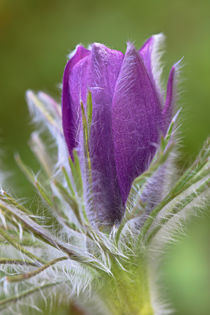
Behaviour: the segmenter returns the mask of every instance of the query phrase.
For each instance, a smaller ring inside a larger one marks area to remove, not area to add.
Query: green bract
[[[36,305],[36,300],[32,303],[26,299],[30,296],[45,296],[47,292],[51,295],[55,294],[68,303],[73,300],[86,314],[129,315],[146,315],[159,314],[162,305],[156,296],[155,281],[151,273],[155,267],[160,247],[171,241],[171,236],[177,229],[186,213],[192,214],[195,206],[200,205],[207,199],[210,185],[209,171],[210,141],[206,141],[198,157],[189,169],[184,172],[165,194],[160,202],[153,209],[151,213],[147,215],[147,202],[141,199],[142,194],[152,178],[157,175],[161,168],[171,164],[176,140],[174,132],[177,116],[173,119],[168,129],[166,136],[162,139],[160,147],[147,170],[134,180],[129,194],[123,219],[119,224],[111,227],[101,225],[93,225],[87,211],[95,212],[94,207],[91,202],[91,163],[88,157],[89,153],[88,143],[92,112],[91,95],[88,96],[89,104],[87,114],[82,106],[85,155],[89,179],[85,185],[89,185],[89,198],[85,197],[78,154],[74,149],[74,160],[65,161],[59,158],[62,136],[60,106],[54,103],[53,108],[49,97],[48,102],[44,102],[43,94],[36,95],[29,91],[28,98],[31,109],[42,120],[54,139],[58,154],[53,156],[39,131],[33,133],[30,144],[43,169],[36,176],[30,168],[26,166],[20,157],[16,155],[16,161],[36,190],[42,200],[45,211],[51,218],[51,223],[46,224],[44,217],[32,214],[30,210],[16,200],[2,188],[0,194],[0,309],[1,313],[10,314],[13,309],[19,310],[23,303],[22,314],[28,314],[24,304]]]

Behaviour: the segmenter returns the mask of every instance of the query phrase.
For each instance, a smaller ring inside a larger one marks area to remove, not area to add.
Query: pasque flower
[[[165,134],[171,120],[174,100],[174,88],[175,66],[172,67],[169,77],[166,96],[159,80],[160,68],[158,60],[158,50],[164,36],[161,34],[150,37],[139,51],[129,42],[125,55],[119,51],[113,50],[101,44],[93,43],[88,50],[79,44],[66,65],[63,81],[62,102],[63,129],[70,156],[75,147],[81,152],[83,147],[82,142],[82,125],[81,102],[87,107],[87,96],[90,91],[92,95],[93,109],[93,118],[89,142],[91,165],[93,176],[93,190],[95,203],[100,209],[100,215],[107,218],[112,223],[121,219],[123,211],[133,180],[147,169],[156,151],[161,135]]]
[[[22,204],[0,185],[0,313],[5,315],[13,313],[30,314],[26,304],[37,308],[37,299],[32,300],[34,294],[41,293],[46,304],[48,297],[55,296],[69,307],[69,303],[77,304],[84,314],[107,315],[150,315],[171,313],[156,294],[160,289],[156,287],[157,272],[165,244],[171,243],[171,238],[184,222],[188,215],[202,210],[209,199],[210,177],[210,140],[207,140],[193,164],[178,178],[174,176],[173,157],[173,149],[176,144],[176,130],[178,113],[172,116],[175,103],[177,63],[171,69],[166,93],[160,84],[159,48],[164,37],[160,34],[151,37],[138,52],[130,42],[125,54],[108,48],[100,44],[93,44],[88,50],[79,45],[67,64],[64,74],[62,96],[62,108],[54,99],[42,92],[36,93],[27,90],[26,97],[34,122],[38,123],[38,127],[31,135],[30,146],[41,167],[37,175],[25,164],[20,155],[16,155],[17,163],[33,186],[40,199],[40,212],[33,213],[26,203]],[[40,217],[44,212],[48,215]]]

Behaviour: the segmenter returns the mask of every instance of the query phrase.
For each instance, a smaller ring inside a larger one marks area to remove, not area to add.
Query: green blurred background
[[[184,66],[182,70],[182,78],[180,104],[183,108],[180,138],[181,145],[178,163],[182,170],[188,166],[200,149],[210,130],[210,0],[201,1],[185,0],[180,1],[160,0],[119,0],[115,1],[85,0],[70,1],[64,0],[0,0],[0,146],[5,171],[12,171],[8,183],[10,190],[15,190],[17,196],[30,196],[33,200],[33,191],[15,165],[13,156],[16,151],[20,152],[25,161],[37,167],[27,146],[30,133],[33,128],[31,124],[24,97],[25,89],[42,90],[49,93],[60,101],[60,85],[67,54],[79,43],[86,45],[94,41],[103,43],[115,49],[125,50],[127,40],[134,41],[137,47],[141,46],[145,39],[153,33],[164,32],[167,37],[165,58],[166,66],[164,73],[164,80],[166,80],[170,66],[184,55]],[[186,236],[180,236],[177,242],[169,247],[161,266],[162,281],[161,285],[167,299],[176,310],[176,315],[210,315],[210,212],[208,208],[205,213],[189,221],[185,230]],[[46,314],[67,314],[65,307],[61,309],[55,306],[53,311],[45,310]]]

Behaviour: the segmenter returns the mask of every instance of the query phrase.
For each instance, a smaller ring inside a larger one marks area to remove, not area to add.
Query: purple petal
[[[112,100],[116,83],[120,70],[124,55],[122,53],[108,48],[103,45],[97,44],[93,44],[91,52],[90,81],[89,88],[92,94],[93,106],[93,116],[90,140],[90,152],[93,175],[95,198],[95,204],[100,206],[100,217],[113,223],[121,218],[122,212],[122,203],[119,186],[117,179],[115,163],[113,147],[111,122]]]
[[[113,99],[112,122],[113,137],[114,145],[117,174],[122,197],[125,203],[131,186],[132,181],[148,167],[149,163],[155,152],[155,146],[158,142],[161,125],[161,108],[159,100],[153,84],[141,58],[133,46],[129,43],[126,53],[116,85]]]
[[[78,46],[76,49],[75,54],[71,57],[66,66],[64,72],[63,80],[62,97],[62,120],[65,139],[67,144],[70,155],[72,156],[72,151],[73,149],[76,145],[75,136],[76,130],[76,126],[75,119],[76,121],[74,105],[72,105],[71,95],[70,97],[71,92],[69,88],[69,77],[75,65],[82,59],[90,54],[90,51],[86,49],[82,46]]]
[[[151,79],[153,79],[152,68],[152,52],[154,44],[154,40],[155,40],[153,36],[146,41],[139,51],[140,55],[142,58],[144,62],[144,64]]]
[[[154,35],[149,38],[141,48],[139,51],[140,56],[143,58],[144,64],[151,79],[156,89],[160,99],[160,102],[163,103],[163,99],[164,95],[163,90],[161,86],[160,80],[161,70],[162,68],[160,64],[161,53],[161,49],[165,38],[163,34],[159,33],[161,34]]]
[[[111,115],[112,99],[115,87],[116,81],[118,77],[123,58],[124,57],[122,53],[108,48],[100,44],[93,44],[89,52],[72,67],[70,63],[66,76],[67,84],[65,87],[66,91],[63,95],[63,108],[67,107],[68,111],[63,111],[63,115],[68,114],[65,126],[69,133],[68,141],[70,142],[69,150],[71,151],[74,146],[77,146],[82,160],[82,155],[83,147],[80,103],[83,101],[85,108],[88,90],[92,93],[93,113],[91,131],[89,142],[91,163],[93,182],[93,200],[96,210],[97,220],[103,219],[112,223],[120,219],[122,212],[122,202],[119,188],[117,178],[114,158],[111,123]],[[64,99],[68,97],[68,102]]]
[[[167,90],[165,103],[162,112],[162,119],[163,121],[162,126],[162,130],[165,135],[170,123],[175,109],[176,95],[176,75],[178,70],[177,70],[181,61],[180,59],[173,67],[172,67],[170,72],[168,81],[167,86]]]

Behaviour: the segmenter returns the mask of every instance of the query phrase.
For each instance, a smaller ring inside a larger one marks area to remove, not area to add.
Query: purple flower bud
[[[64,136],[71,156],[74,148],[78,148],[79,153],[83,151],[81,107],[81,101],[86,108],[88,91],[92,93],[93,115],[89,141],[91,165],[93,180],[93,196],[98,213],[98,218],[106,220],[109,224],[121,220],[124,207],[131,187],[132,181],[148,167],[159,143],[161,134],[165,133],[170,122],[172,113],[175,93],[174,89],[175,65],[171,70],[169,78],[165,103],[163,90],[161,87],[159,78],[160,66],[155,55],[164,36],[160,35],[151,36],[138,52],[133,45],[129,43],[125,54],[108,48],[101,44],[94,43],[88,50],[81,46],[77,47],[67,64],[64,73],[62,99],[62,113]]]

